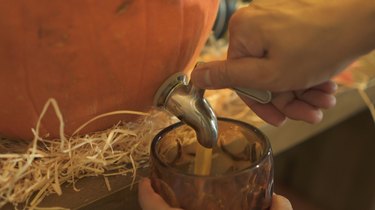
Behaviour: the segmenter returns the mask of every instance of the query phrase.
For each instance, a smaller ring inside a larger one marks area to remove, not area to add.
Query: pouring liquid
[[[212,161],[212,149],[206,148],[201,145],[201,144],[197,143],[196,146],[196,152],[194,160],[194,174],[196,175],[205,176],[209,176],[211,171]],[[203,181],[198,179],[195,183],[195,186],[197,190],[197,202],[200,206],[204,201],[205,194],[203,189],[204,187],[204,183]]]
[[[199,175],[206,176],[210,175],[211,168],[212,162],[212,149],[206,148],[199,144],[197,144],[196,149],[196,153],[194,161],[194,174]]]

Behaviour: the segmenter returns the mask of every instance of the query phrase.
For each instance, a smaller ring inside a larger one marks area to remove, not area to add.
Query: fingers
[[[333,94],[335,93],[337,89],[337,84],[332,81],[328,81],[313,87],[306,90],[296,91],[297,98],[313,106],[324,109],[328,109],[333,107],[336,103],[336,98]]]
[[[272,202],[271,209],[269,210],[293,210],[291,203],[290,204],[289,200],[282,196],[274,194],[272,198]]]
[[[330,108],[335,104],[335,100],[334,96],[325,93],[314,89],[299,93],[301,94],[299,95],[293,92],[274,93],[273,96],[272,102],[267,104],[261,104],[249,98],[244,97],[240,96],[245,103],[262,119],[268,123],[275,126],[281,126],[285,122],[286,118],[297,120],[301,120],[312,124],[317,123],[321,121],[323,117],[322,108]]]
[[[285,123],[286,119],[286,118],[285,114],[279,111],[272,103],[266,104],[262,104],[255,101],[251,99],[241,96],[240,95],[241,98],[250,108],[256,115],[266,122],[272,125],[277,127],[280,126]]]
[[[216,89],[232,87],[236,86],[241,87],[249,87],[261,89],[269,89],[271,83],[268,81],[275,75],[272,73],[267,71],[267,64],[265,59],[257,58],[241,58],[237,59],[222,61],[218,61],[207,63],[202,64],[196,67],[191,76],[192,82],[197,86],[201,88],[210,89]]]
[[[322,111],[318,108],[296,98],[292,94],[288,94],[284,93],[284,94],[279,95],[273,99],[272,103],[266,104],[261,104],[251,99],[242,97],[244,102],[253,110],[255,114],[266,122],[270,124],[278,127],[284,124],[287,118],[295,120],[301,120],[310,123],[314,124],[321,121],[323,117]]]
[[[300,100],[294,100],[284,106],[279,107],[286,116],[291,119],[296,120],[300,120],[313,124],[317,123],[321,121],[323,117],[323,115],[322,111],[318,108],[312,105]],[[279,105],[275,105],[276,107]]]
[[[183,209],[176,208],[172,208],[167,204],[165,202],[158,194],[156,194],[152,188],[150,180],[146,178],[145,178],[140,181],[139,185],[138,190],[139,201],[142,209],[145,210],[181,210]],[[292,210],[292,207],[290,203],[287,199],[282,196],[281,196],[274,194],[272,199],[272,203],[271,210]]]
[[[314,89],[322,91],[328,94],[334,94],[336,92],[337,88],[338,88],[336,83],[334,81],[328,80],[330,81],[327,81],[323,83],[313,87],[310,89]]]
[[[301,120],[309,123],[313,123],[313,124],[321,121],[323,117],[323,114],[320,108],[314,106],[304,101],[297,99],[295,93],[291,91],[290,92],[286,92],[275,94],[274,95],[272,102],[273,105],[290,119],[299,120]]]
[[[172,208],[165,202],[161,196],[154,192],[153,188],[152,188],[150,180],[148,178],[144,178],[140,180],[138,188],[138,193],[139,201],[140,205],[143,210],[182,210],[177,208]]]
[[[167,204],[165,202],[158,194],[156,194],[152,188],[150,180],[146,178],[145,178],[140,181],[139,185],[138,190],[139,201],[142,209],[145,210],[181,210],[183,209],[176,208],[172,208]],[[291,205],[289,201],[284,197],[279,195],[274,194],[272,198],[271,210],[293,210]]]
[[[299,99],[313,106],[325,109],[332,108],[336,103],[336,99],[334,95],[328,94],[319,90],[311,89],[304,91],[300,91],[296,93],[298,99]]]

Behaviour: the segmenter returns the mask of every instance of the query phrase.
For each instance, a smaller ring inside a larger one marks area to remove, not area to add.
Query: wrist
[[[368,20],[364,23],[364,27],[367,27],[369,31],[369,36],[366,38],[368,38],[371,49],[371,50],[375,50],[375,1],[373,0],[366,0],[365,3],[365,12],[367,19]]]
[[[371,14],[371,21],[370,26],[372,29],[372,35],[373,35],[371,39],[373,41],[372,45],[374,51],[375,49],[375,23],[374,25],[375,21],[375,2],[371,1],[369,1]]]
[[[343,27],[343,35],[348,37],[347,43],[353,48],[353,52],[357,53],[359,56],[366,54],[375,49],[375,2],[372,0],[360,0],[362,1],[354,0],[334,1],[340,9],[339,16],[339,20]]]

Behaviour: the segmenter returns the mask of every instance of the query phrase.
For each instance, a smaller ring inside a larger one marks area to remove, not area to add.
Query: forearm
[[[375,49],[375,1],[373,0],[366,0],[366,1],[368,8],[369,12],[369,16],[368,20],[367,25],[370,31],[371,31],[370,34],[369,40],[371,40],[371,45],[372,49]]]
[[[375,49],[375,0],[337,0],[333,2],[338,10],[337,17],[333,17],[338,19],[338,24],[342,25],[343,34],[342,35],[346,37],[347,45],[352,48],[353,52],[359,55],[365,54]]]

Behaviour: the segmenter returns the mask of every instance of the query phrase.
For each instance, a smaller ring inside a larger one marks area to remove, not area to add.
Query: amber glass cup
[[[212,150],[212,159],[209,175],[196,175],[194,171],[194,167],[196,160],[196,154],[197,140],[194,131],[188,126],[182,123],[178,123],[170,126],[161,131],[154,139],[151,146],[151,179],[154,190],[159,194],[173,207],[178,207],[187,210],[258,210],[270,209],[273,190],[273,162],[271,146],[267,138],[260,130],[246,123],[230,119],[218,118],[219,132],[218,144]]]

